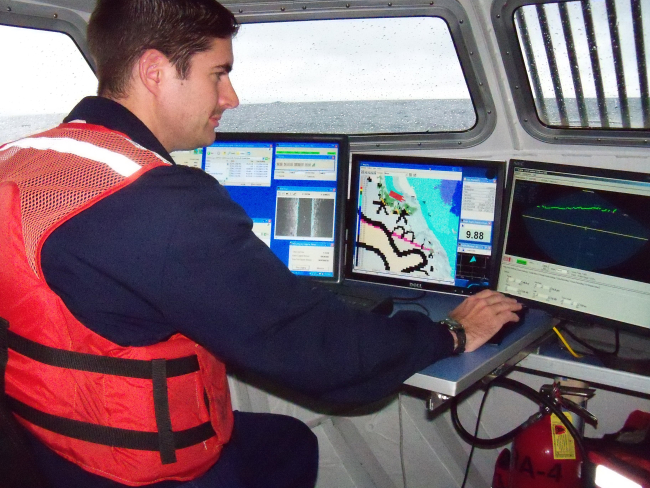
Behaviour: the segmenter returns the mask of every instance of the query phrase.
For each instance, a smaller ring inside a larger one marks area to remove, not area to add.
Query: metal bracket
[[[482,381],[484,384],[488,384],[496,378],[504,375],[514,368],[518,363],[530,354],[534,352],[534,348],[527,348],[522,350],[510,359],[501,365],[496,368],[490,373],[483,378]]]
[[[432,412],[436,410],[440,407],[447,401],[452,397],[438,393],[432,392],[428,399],[426,401],[426,409],[428,412]]]

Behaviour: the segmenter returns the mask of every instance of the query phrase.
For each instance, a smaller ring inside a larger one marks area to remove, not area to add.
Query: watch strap
[[[464,353],[466,345],[466,333],[464,328],[462,324],[455,320],[448,317],[441,321],[441,324],[445,325],[449,330],[455,333],[457,341],[457,343],[452,353],[454,355],[458,355]]]

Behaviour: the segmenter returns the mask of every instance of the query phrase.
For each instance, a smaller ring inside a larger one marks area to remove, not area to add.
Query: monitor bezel
[[[514,172],[516,168],[560,172],[571,174],[619,179],[645,182],[650,183],[650,174],[630,171],[571,165],[519,159],[511,159],[508,163],[507,180],[503,210],[503,214],[501,219],[503,231],[500,235],[499,247],[500,251],[498,272],[501,272],[501,263],[505,253],[506,238],[508,229],[512,194],[514,182]],[[599,325],[621,329],[650,336],[650,328],[632,324],[580,311],[573,310],[524,297],[516,296],[501,292],[530,307],[543,310],[547,312],[557,319],[584,325]]]
[[[339,143],[339,154],[336,183],[336,206],[337,210],[335,218],[334,241],[334,268],[332,277],[300,275],[300,277],[311,280],[328,283],[342,283],[344,273],[343,268],[345,240],[345,221],[347,213],[346,205],[347,201],[347,183],[350,155],[348,134],[292,133],[262,133],[224,132],[215,132],[215,142],[277,142],[284,143],[288,142],[307,143]]]
[[[351,159],[348,210],[346,222],[347,234],[345,260],[345,279],[433,292],[441,292],[460,295],[472,295],[486,288],[483,287],[464,287],[423,282],[405,279],[373,275],[356,271],[352,268],[355,249],[355,239],[357,219],[358,189],[361,162],[367,162],[453,166],[485,167],[496,170],[497,184],[495,199],[495,208],[493,232],[492,251],[488,273],[489,285],[488,289],[496,289],[499,266],[497,260],[501,253],[498,246],[500,242],[503,193],[505,184],[506,165],[505,161],[451,158],[431,156],[424,157],[419,156],[354,153]]]

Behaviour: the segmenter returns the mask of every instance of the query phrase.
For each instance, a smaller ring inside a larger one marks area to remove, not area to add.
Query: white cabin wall
[[[340,416],[329,416],[303,407],[231,377],[230,381],[234,408],[246,411],[291,415],[307,423],[319,439],[320,455],[320,467],[317,488],[449,488],[461,485],[470,448],[456,433],[452,425],[448,408],[443,406],[432,415],[426,412],[424,398],[410,390],[390,398],[381,406]],[[481,437],[496,437],[514,428],[536,412],[538,407],[526,398],[502,388],[493,388],[490,392],[482,415],[479,433]],[[585,436],[597,437],[618,431],[633,410],[650,411],[650,396],[627,394],[593,385],[598,391],[587,407],[600,421],[597,429],[586,425]],[[490,486],[495,464],[500,449],[475,449],[466,487],[477,488]],[[466,429],[473,432],[483,392],[479,389],[459,405],[459,416]],[[553,378],[517,371],[507,376],[538,390],[544,384],[551,383]],[[400,420],[398,410],[400,400],[402,411],[402,438],[406,486],[403,482],[400,451]]]
[[[400,422],[398,408],[401,400],[404,464],[408,487],[445,488],[461,485],[469,448],[455,433],[446,409],[430,418],[425,410],[423,398],[407,393],[393,396],[380,406],[368,409],[361,409],[348,415],[332,416],[324,415],[296,405],[231,377],[230,381],[234,408],[248,411],[274,413],[290,415],[300,419],[310,426],[319,439],[320,465],[317,488],[404,488],[400,452]],[[490,485],[496,452],[476,450],[474,457],[473,468],[467,486],[485,487]],[[480,400],[473,398],[461,405],[460,411],[464,418],[470,418],[473,425]],[[481,430],[483,436],[490,434]]]

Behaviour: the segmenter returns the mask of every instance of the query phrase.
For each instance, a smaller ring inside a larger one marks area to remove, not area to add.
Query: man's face
[[[161,125],[164,129],[164,136],[160,140],[168,151],[193,149],[212,144],[216,138],[214,132],[224,111],[238,106],[239,101],[228,76],[233,63],[232,40],[215,38],[210,49],[196,54],[191,58],[189,74],[185,80],[176,77],[169,80],[159,115]]]

